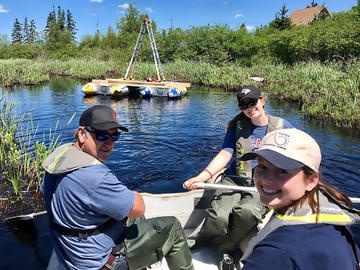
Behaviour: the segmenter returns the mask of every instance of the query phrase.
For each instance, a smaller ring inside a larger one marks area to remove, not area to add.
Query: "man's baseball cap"
[[[253,85],[247,85],[238,90],[237,95],[238,101],[239,103],[243,100],[247,98],[250,99],[259,99],[261,95],[261,93],[259,89]]]
[[[249,160],[254,159],[259,156],[263,158],[275,166],[282,169],[297,169],[306,166],[318,173],[321,161],[321,151],[319,146],[315,140],[311,136],[304,132],[295,128],[290,129],[281,129],[270,132],[264,137],[259,147],[256,151],[250,152],[241,157],[241,160]]]
[[[116,119],[116,113],[114,110],[107,106],[103,105],[95,105],[85,110],[82,114],[79,121],[79,126],[89,126],[94,129],[99,130],[106,130],[116,128],[128,132],[128,129],[119,124],[117,120]]]

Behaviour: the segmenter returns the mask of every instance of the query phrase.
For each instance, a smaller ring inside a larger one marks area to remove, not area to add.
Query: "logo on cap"
[[[287,145],[289,142],[289,138],[290,136],[288,134],[280,132],[277,132],[274,136],[274,142],[276,143],[276,147],[281,148],[286,150]]]
[[[274,134],[269,134],[265,140],[263,140],[263,146],[267,145],[268,146],[276,147],[281,149],[286,150],[287,146],[290,141],[290,135],[286,133],[282,132],[274,132]]]
[[[251,92],[251,90],[249,89],[243,89],[241,92],[241,94],[245,95]]]
[[[116,121],[116,114],[114,110],[113,113],[113,117]]]

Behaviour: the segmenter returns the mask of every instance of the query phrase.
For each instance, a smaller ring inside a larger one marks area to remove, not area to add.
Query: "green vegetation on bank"
[[[39,188],[45,172],[41,165],[43,161],[54,149],[59,144],[58,140],[61,134],[55,136],[54,132],[56,132],[57,126],[53,131],[50,129],[48,134],[50,143],[47,147],[44,142],[36,139],[37,135],[37,128],[34,126],[30,114],[19,113],[18,109],[21,104],[16,104],[5,96],[0,99],[0,176],[2,180],[0,183],[1,196],[0,201],[0,213],[12,211],[1,205],[5,199],[13,204],[19,201],[30,199],[39,194]],[[70,123],[72,119],[75,115],[74,114],[66,126]]]
[[[255,82],[250,81],[250,76],[259,76],[265,78],[264,90],[269,94],[277,98],[297,103],[301,111],[308,117],[332,122],[339,126],[347,127],[355,129],[360,127],[360,99],[359,95],[360,77],[360,60],[348,61],[346,65],[342,62],[335,62],[323,63],[312,61],[298,63],[290,66],[282,64],[272,64],[254,65],[250,67],[244,67],[237,64],[229,64],[225,66],[220,66],[204,63],[181,61],[179,60],[162,65],[168,80],[178,80],[190,82],[194,84],[221,87],[232,90],[239,88],[243,85]],[[19,83],[34,84],[49,80],[50,75],[72,76],[81,79],[104,78],[108,77],[119,78],[125,75],[126,64],[120,64],[113,61],[83,60],[72,59],[67,61],[51,60],[39,62],[25,59],[21,60],[0,60],[0,85],[10,85]],[[135,73],[136,78],[154,77],[154,64],[141,62],[137,66]],[[9,72],[9,70],[16,70],[16,72]]]

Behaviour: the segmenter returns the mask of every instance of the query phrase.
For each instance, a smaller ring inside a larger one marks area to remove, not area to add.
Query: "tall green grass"
[[[329,63],[311,62],[298,63],[293,66],[266,64],[249,67],[244,67],[234,64],[229,64],[222,66],[217,66],[206,63],[179,60],[162,65],[167,80],[184,81],[195,84],[218,87],[233,90],[237,89],[246,84],[258,84],[250,79],[252,75],[266,78],[266,83],[261,84],[265,91],[277,98],[298,103],[302,112],[309,117],[329,121],[341,126],[356,128],[360,127],[359,91],[360,83],[360,59],[354,59],[345,64],[334,62]],[[34,84],[49,80],[51,75],[69,76],[82,79],[122,78],[125,74],[127,63],[120,63],[112,61],[106,61],[74,59],[64,61],[56,60],[44,60],[37,62],[30,60],[15,59],[17,60],[0,60],[0,85],[29,84]],[[139,79],[156,76],[154,63],[139,62],[136,67],[134,77]]]
[[[58,127],[57,124],[53,132],[50,128],[48,135],[49,137],[49,143],[47,147],[43,141],[39,141],[35,139],[37,136],[37,130],[29,114],[19,113],[17,109],[21,104],[17,104],[7,97],[3,97],[0,101],[0,161],[2,185],[6,185],[5,181],[11,183],[11,188],[6,192],[7,197],[12,198],[23,199],[23,194],[27,192],[35,193],[39,192],[40,184],[45,172],[41,165],[43,161],[59,144],[59,139],[62,132],[57,132]],[[69,125],[75,115],[74,114],[65,127]],[[28,126],[23,126],[23,122],[28,122]]]

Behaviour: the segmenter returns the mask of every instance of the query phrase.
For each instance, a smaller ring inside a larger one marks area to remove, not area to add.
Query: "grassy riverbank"
[[[199,63],[179,61],[164,64],[163,67],[167,80],[177,80],[190,82],[194,84],[221,87],[228,89],[235,89],[250,83],[250,76],[260,76],[266,78],[264,89],[267,93],[279,99],[297,103],[301,111],[308,117],[331,122],[339,126],[356,129],[360,127],[359,89],[360,85],[360,61],[351,61],[346,64],[333,62],[324,65],[318,62],[308,62],[296,64],[292,66],[266,64],[254,66],[250,68],[242,67],[232,64],[221,67],[205,63]],[[16,84],[37,84],[49,80],[49,76],[54,75],[70,76],[76,78],[89,80],[93,78],[120,77],[124,76],[127,67],[126,63],[109,62],[94,60],[79,60],[75,59],[66,61],[50,60],[37,61],[18,59],[16,60],[0,60],[0,86],[10,86]],[[138,63],[134,77],[140,79],[154,76],[155,72],[153,63]]]
[[[50,129],[48,135],[50,142],[48,147],[42,140],[36,140],[37,135],[37,130],[29,114],[19,113],[18,109],[21,104],[17,104],[7,97],[0,98],[0,177],[3,181],[0,181],[0,220],[10,216],[39,211],[44,207],[42,198],[39,192],[40,184],[45,172],[41,165],[43,161],[54,149],[59,144],[58,140],[62,131],[57,132],[57,124],[54,129]],[[75,115],[74,114],[66,126],[69,124]]]

